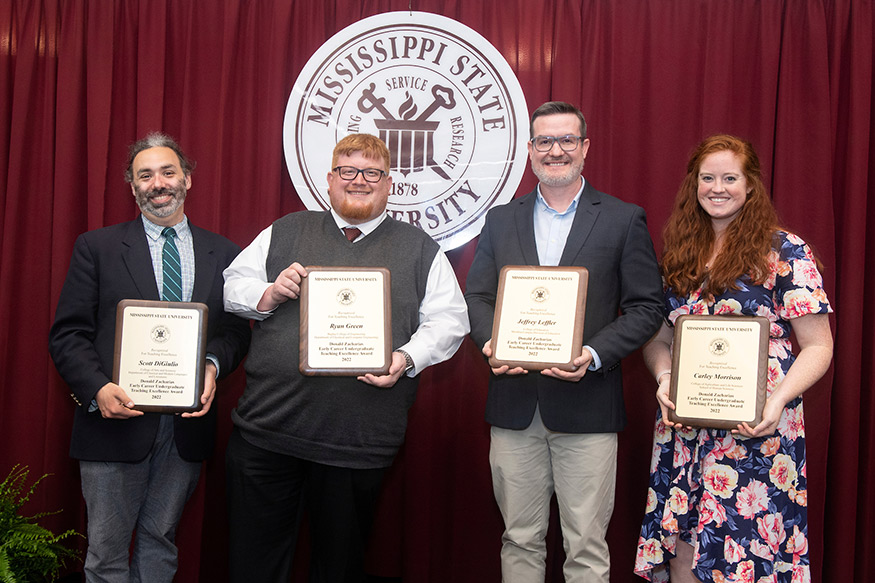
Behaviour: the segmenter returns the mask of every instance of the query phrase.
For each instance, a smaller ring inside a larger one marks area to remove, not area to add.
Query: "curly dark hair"
[[[125,172],[125,180],[129,183],[133,182],[133,162],[136,156],[144,150],[156,147],[167,147],[174,151],[179,158],[180,166],[185,176],[190,176],[194,169],[195,163],[186,156],[179,145],[172,137],[160,132],[151,132],[143,138],[133,143],[129,148],[129,152],[127,166]]]

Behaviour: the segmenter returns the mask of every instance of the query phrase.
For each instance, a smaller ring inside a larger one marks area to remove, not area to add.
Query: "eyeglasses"
[[[343,180],[350,181],[355,180],[359,173],[361,173],[365,181],[372,183],[378,183],[386,173],[385,171],[374,168],[359,169],[352,166],[338,166],[333,169]]]
[[[573,135],[566,135],[562,136],[537,136],[532,139],[531,142],[535,150],[541,152],[547,152],[552,149],[554,142],[559,144],[562,151],[569,152],[576,150],[580,142],[583,138]]]

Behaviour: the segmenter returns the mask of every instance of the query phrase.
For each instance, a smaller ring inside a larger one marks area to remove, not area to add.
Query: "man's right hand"
[[[511,375],[527,374],[529,371],[521,367],[516,367],[511,369],[508,365],[503,365],[499,368],[491,367],[493,374],[498,375],[506,374]],[[488,358],[492,357],[493,352],[491,348],[491,338],[484,345],[481,352]]]
[[[95,397],[96,402],[103,417],[111,419],[125,419],[140,416],[145,413],[132,409],[134,405],[133,401],[127,396],[123,389],[114,383],[110,382],[101,387]]]
[[[305,268],[295,261],[287,268],[280,273],[272,285],[265,290],[257,306],[258,312],[269,312],[290,299],[297,299],[300,294],[300,286],[302,279],[307,276],[307,272]]]

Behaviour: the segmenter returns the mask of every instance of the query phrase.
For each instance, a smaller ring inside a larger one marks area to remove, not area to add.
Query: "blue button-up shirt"
[[[584,184],[582,179],[580,189],[568,208],[561,213],[551,208],[542,195],[539,186],[537,193],[534,214],[534,226],[536,243],[540,266],[558,266],[572,225]]]
[[[534,228],[537,251],[540,265],[545,266],[558,266],[569,234],[572,226],[581,195],[585,185],[585,179],[581,176],[581,186],[572,202],[565,211],[559,212],[549,206],[541,194],[540,185],[538,187],[534,212]],[[593,360],[588,370],[596,370],[601,368],[601,362],[597,353],[591,346],[583,346],[592,354]]]

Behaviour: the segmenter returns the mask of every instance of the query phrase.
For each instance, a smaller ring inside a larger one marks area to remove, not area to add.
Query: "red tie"
[[[346,237],[352,243],[361,233],[360,229],[353,227],[344,227],[343,230]]]

